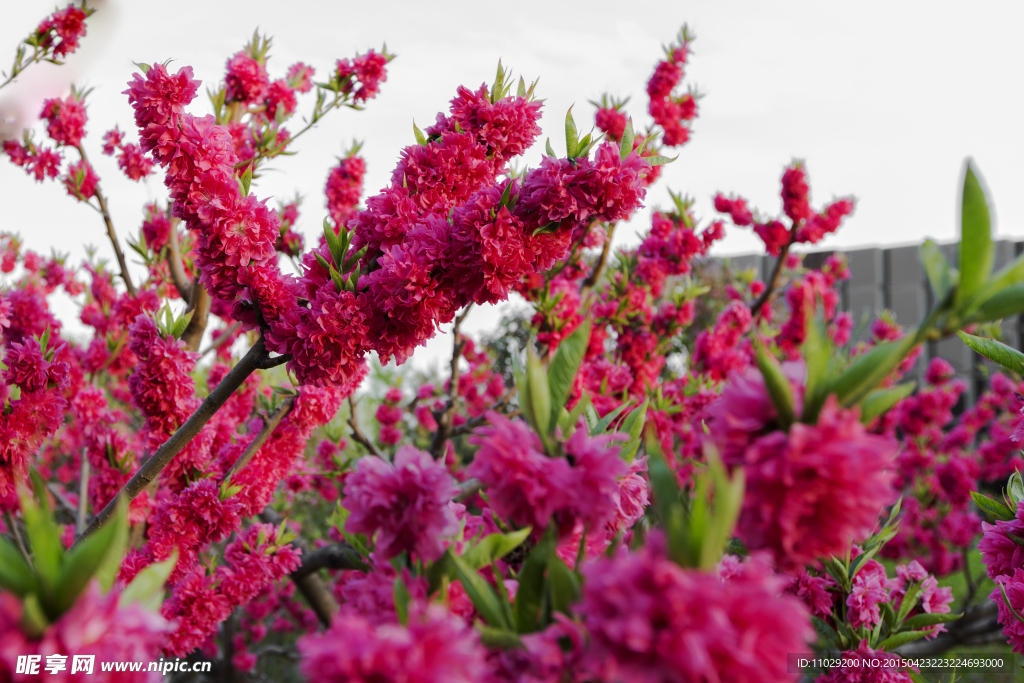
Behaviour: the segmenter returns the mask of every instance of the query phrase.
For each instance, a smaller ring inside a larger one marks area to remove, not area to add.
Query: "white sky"
[[[687,78],[705,93],[691,141],[648,197],[648,206],[667,205],[669,187],[697,197],[697,215],[712,216],[710,197],[718,190],[741,193],[766,212],[779,211],[778,182],[783,166],[793,158],[806,159],[816,204],[847,193],[858,197],[857,212],[842,231],[819,245],[823,248],[955,239],[960,167],[964,156],[974,156],[995,202],[997,236],[1024,238],[1024,208],[1018,198],[1024,183],[1022,116],[1024,72],[1024,5],[1018,2],[759,2],[752,0],[681,2],[356,3],[250,0],[245,2],[105,0],[91,20],[82,48],[62,67],[35,65],[14,85],[0,91],[0,124],[10,130],[34,119],[44,98],[65,94],[70,83],[92,87],[88,144],[122,238],[139,230],[142,203],[166,196],[160,176],[137,185],[123,178],[112,159],[99,155],[100,135],[116,123],[134,135],[130,108],[121,93],[137,62],[174,61],[192,66],[205,85],[219,81],[226,59],[243,46],[257,26],[275,38],[269,65],[272,79],[301,59],[325,75],[335,60],[385,43],[397,55],[379,97],[364,112],[336,111],[295,145],[300,154],[283,160],[254,187],[259,196],[290,197],[297,191],[307,197],[299,230],[314,240],[324,213],[322,189],[328,168],[353,138],[365,140],[368,194],[386,184],[400,148],[413,142],[411,123],[430,124],[461,83],[474,88],[492,80],[498,58],[528,79],[539,77],[538,95],[546,100],[542,125],[557,151],[564,150],[562,120],[570,104],[581,127],[593,120],[589,101],[604,93],[632,97],[630,113],[645,123],[645,84],[665,45],[687,21],[697,36]],[[113,259],[98,215],[66,196],[56,183],[37,184],[5,160],[0,165],[1,229],[19,231],[29,247],[45,253],[54,247],[80,261],[87,243]],[[17,44],[53,7],[52,0],[1,0],[0,68],[7,69]],[[748,231],[734,230],[717,251],[721,254],[750,253],[760,244]],[[450,337],[440,336],[416,358],[431,365],[450,350]],[[616,236],[626,244],[649,224],[646,210]],[[483,309],[469,318],[469,331],[487,329],[499,314]],[[525,160],[536,165],[542,143]],[[197,100],[192,110],[205,113],[206,102]]]

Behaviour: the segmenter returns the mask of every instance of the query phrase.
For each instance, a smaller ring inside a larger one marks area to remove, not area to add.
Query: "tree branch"
[[[229,326],[224,332],[224,333],[212,341],[208,347],[200,352],[200,358],[204,357],[213,351],[224,345],[238,329],[242,323],[236,321]]]
[[[458,485],[459,491],[453,499],[456,502],[460,503],[472,497],[481,491],[483,487],[483,483],[476,479],[469,479]]]
[[[130,503],[143,489],[152,482],[169,463],[199,432],[228,399],[256,369],[268,367],[284,362],[285,356],[270,358],[261,336],[254,345],[211,392],[199,407],[171,437],[157,449],[120,491],[93,520],[83,534],[76,540],[76,544],[104,525],[115,512],[119,498],[124,497],[126,503]]]
[[[447,394],[447,402],[438,422],[438,428],[434,435],[429,451],[435,460],[442,456],[445,444],[451,435],[460,372],[459,363],[466,342],[461,339],[460,329],[473,304],[468,304],[460,315],[456,317],[453,327],[453,349],[450,364],[450,376]]]
[[[284,418],[291,410],[294,405],[294,398],[288,398],[281,404],[267,420],[263,427],[254,439],[246,448],[224,477],[224,482],[230,481],[231,477],[247,465],[256,453],[266,442]]]
[[[88,487],[90,472],[90,464],[88,459],[86,450],[84,448],[81,455],[81,460],[78,507],[76,518],[76,537],[81,535],[85,528],[85,523],[87,515],[88,491]]]
[[[588,290],[594,286],[600,278],[606,265],[610,253],[611,243],[617,223],[613,223],[608,228],[605,242],[602,248],[602,251],[598,260],[590,274],[583,282],[581,288],[581,292]]]
[[[768,282],[764,291],[752,305],[750,310],[752,317],[756,317],[761,308],[769,301],[774,289],[777,285],[780,274],[788,255],[790,248],[795,241],[796,237],[796,226],[793,226],[790,231],[790,241],[782,248],[774,266]]]
[[[196,352],[199,348],[207,325],[211,302],[210,296],[204,287],[200,285],[198,273],[193,281],[190,290],[191,296],[185,313],[192,312],[192,316],[181,338],[186,344],[190,351]]]
[[[31,567],[33,564],[16,523],[16,520],[11,512],[6,512],[5,517],[6,525],[14,537],[18,548],[27,564]]]
[[[120,275],[125,284],[126,289],[131,296],[136,296],[136,290],[129,275],[125,257],[120,247],[118,238],[105,200],[98,182],[94,190],[94,194],[97,199],[98,205],[106,227],[108,237],[112,245],[120,270]],[[76,148],[84,162],[89,163],[85,152],[80,144]]]
[[[191,285],[184,271],[180,250],[180,245],[176,226],[177,220],[168,216],[172,221],[168,241],[168,252],[166,257],[172,281],[181,298],[186,301],[191,301]],[[172,209],[168,206],[168,215]]]
[[[358,552],[346,543],[336,543],[303,553],[303,564],[291,574],[292,578],[297,581],[324,568],[330,569],[363,570],[366,566]]]
[[[350,416],[348,423],[352,431],[353,440],[365,447],[369,453],[378,457],[383,457],[381,453],[374,443],[369,438],[364,435],[359,426],[357,416],[355,403],[353,397],[349,396],[348,400],[350,409]]]
[[[293,573],[292,578],[296,586],[305,598],[324,626],[329,627],[332,619],[338,610],[338,606],[333,596],[322,580],[319,574],[313,570],[296,578]],[[272,509],[268,507],[259,516],[265,522],[279,526],[284,519]],[[303,558],[307,553],[312,554],[306,541],[300,537],[294,540],[293,544],[303,551]],[[295,572],[302,573],[302,567]]]

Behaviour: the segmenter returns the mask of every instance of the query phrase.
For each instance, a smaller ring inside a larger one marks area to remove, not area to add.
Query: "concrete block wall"
[[[919,249],[917,245],[887,248],[866,248],[845,251],[852,277],[840,287],[841,309],[852,314],[855,326],[856,342],[870,337],[870,322],[884,309],[890,310],[901,325],[911,327],[920,323],[935,303],[919,255]],[[953,365],[958,377],[967,380],[969,388],[963,404],[971,405],[987,383],[986,376],[992,364],[966,347],[957,337],[926,344],[918,361],[907,377],[922,383],[928,362],[935,357],[942,357]],[[1024,252],[1024,241],[1000,240],[995,245],[994,269],[998,270]],[[735,268],[755,268],[762,281],[769,277],[775,260],[768,256],[742,256],[729,259]],[[1003,341],[1018,349],[1024,341],[1024,316],[1003,322]],[[809,268],[819,268],[833,251],[822,251],[804,255],[804,265]],[[956,244],[939,246],[953,264],[957,263]]]

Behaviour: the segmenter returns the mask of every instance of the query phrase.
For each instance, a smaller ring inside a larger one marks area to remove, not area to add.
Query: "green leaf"
[[[1015,473],[1009,477],[1007,484],[1007,493],[1011,501],[1016,504],[1024,503],[1024,480],[1019,471],[1015,471]]]
[[[1012,262],[993,275],[965,306],[965,315],[970,316],[985,302],[1001,291],[1021,284],[1024,280],[1024,254],[1021,254]]]
[[[958,336],[973,350],[988,359],[1019,375],[1024,375],[1024,354],[1019,351],[996,340],[978,337],[959,330]]]
[[[596,423],[591,430],[591,436],[605,433],[613,421],[623,412],[629,408],[629,403],[624,403],[607,414],[605,417],[596,422]]]
[[[30,592],[38,590],[36,580],[31,568],[16,547],[4,538],[0,537],[0,587],[20,597]]]
[[[571,112],[572,108],[571,106],[567,112],[565,123],[565,133],[567,153],[567,158],[575,158],[579,150],[579,141],[577,128],[574,121]]]
[[[253,164],[250,162],[240,179],[241,189],[243,198],[249,195],[253,174]]]
[[[1004,319],[1016,316],[1024,312],[1024,284],[1017,284],[998,291],[981,303],[969,318],[967,322],[979,322]]]
[[[891,604],[887,602],[881,602],[879,605],[882,615],[884,624],[886,625],[890,632],[894,631],[896,627],[896,614]]]
[[[621,448],[619,452],[620,457],[628,462],[632,462],[639,448],[641,441],[642,433],[646,420],[646,414],[649,403],[649,399],[645,399],[643,403],[632,411],[623,421],[620,431],[629,435],[630,439]]]
[[[323,222],[323,229],[325,240],[335,264],[341,264],[344,256],[341,239],[334,229],[326,216]],[[312,250],[321,266],[325,269],[329,268],[325,258],[320,254],[318,250]]]
[[[486,623],[494,627],[504,629],[511,629],[512,625],[507,621],[505,611],[500,602],[498,596],[490,585],[479,573],[468,566],[456,555],[450,553],[450,559],[467,594],[477,611]]]
[[[37,504],[26,493],[21,496],[21,509],[34,567],[41,582],[42,595],[52,595],[56,589],[60,578],[60,562],[64,551],[59,532],[50,514],[49,508],[45,501],[45,493],[40,497],[42,504]],[[38,478],[37,474],[33,472],[33,477]]]
[[[980,289],[991,273],[994,255],[994,247],[991,237],[991,224],[989,208],[984,192],[969,159],[965,165],[961,207],[961,240],[959,250],[959,261],[960,279],[954,300],[957,309],[962,309],[966,301]]]
[[[743,501],[745,484],[744,470],[738,467],[730,478],[716,450],[709,445],[705,452],[709,466],[708,470],[714,490],[714,514],[707,520],[701,541],[699,567],[709,571],[720,561],[739,516]]]
[[[328,268],[331,278],[335,285],[338,292],[341,292],[345,290],[345,281],[341,274],[336,269],[333,264],[328,264]]]
[[[908,334],[902,338],[882,343],[858,357],[854,361],[831,385],[829,393],[835,393],[840,404],[847,407],[857,404],[895,369],[917,344],[915,335]]]
[[[669,157],[658,155],[653,155],[651,156],[644,156],[643,159],[649,163],[653,167],[663,165],[674,162],[679,156],[669,158]]]
[[[951,622],[959,619],[964,615],[961,613],[924,613],[912,617],[908,619],[903,623],[902,628],[914,630],[939,624]]]
[[[921,639],[929,635],[929,631],[907,631],[895,634],[884,640],[879,644],[878,649],[889,651],[911,642]]]
[[[178,550],[174,549],[171,555],[165,560],[150,565],[141,570],[120,595],[118,603],[121,608],[137,602],[145,609],[155,612],[159,610],[163,600],[163,587],[175,567],[178,557]]]
[[[873,419],[886,413],[899,402],[911,394],[916,387],[916,382],[907,382],[888,389],[879,389],[872,391],[858,404],[861,411],[861,421],[867,426]]]
[[[170,330],[170,333],[175,339],[179,339],[186,330],[192,318],[194,311],[189,311],[175,320]]]
[[[528,394],[533,422],[532,426],[546,445],[549,434],[549,428],[552,424],[551,397],[548,380],[548,375],[532,347],[527,349],[527,363],[526,372],[527,384],[525,394]]]
[[[972,491],[971,496],[978,508],[998,520],[1009,521],[1015,519],[1015,515],[1004,505],[978,492]]]
[[[531,633],[540,629],[540,614],[545,592],[545,573],[548,563],[548,558],[553,554],[555,529],[552,527],[542,538],[524,561],[518,576],[519,583],[515,600],[514,611],[517,633]]]
[[[47,618],[45,614],[38,596],[34,593],[30,593],[24,599],[22,603],[22,610],[21,627],[25,635],[31,638],[38,638],[44,633],[50,622]]]
[[[635,135],[631,116],[627,121],[627,122],[620,144],[620,158],[625,159],[633,150],[633,144],[635,139]]]
[[[829,383],[828,370],[834,351],[832,345],[825,332],[823,318],[817,313],[807,326],[806,337],[802,348],[807,368],[807,374],[802,421],[809,424],[816,424],[818,415],[827,395],[826,391]]]
[[[583,415],[587,408],[591,406],[591,401],[588,395],[584,393],[578,401],[571,412],[567,413],[563,425],[561,420],[559,424],[562,428],[563,432],[566,436],[571,436],[575,430],[581,416]],[[588,421],[588,432],[589,430],[589,419]]]
[[[517,91],[517,97],[525,98],[527,95],[527,91],[526,87],[525,82],[522,75],[519,80]]]
[[[505,70],[503,69],[500,58],[494,83],[491,90],[491,102],[494,103],[501,99],[504,89]]]
[[[83,539],[64,555],[61,563],[59,583],[54,595],[54,603],[55,615],[64,613],[74,604],[96,574],[111,555],[115,556],[119,567],[123,548],[116,545],[120,539],[119,519],[115,516],[93,534]],[[120,524],[127,524],[122,518]],[[109,586],[104,587],[109,591]]]
[[[578,601],[581,594],[580,581],[576,574],[555,554],[551,554],[548,563],[548,572],[551,594],[551,610],[566,614],[570,614],[571,605]]]
[[[417,125],[413,122],[414,133],[416,141],[419,145],[423,146],[427,145],[427,140],[423,132],[419,129]]]
[[[428,594],[433,595],[442,585],[445,577],[454,578],[455,569],[451,559],[451,554],[447,552],[430,565],[427,571],[428,587]]]
[[[816,632],[820,638],[830,644],[838,645],[839,641],[839,635],[832,626],[818,617],[812,615],[811,620]]]
[[[907,590],[900,604],[896,619],[897,625],[901,625],[907,617],[910,612],[916,605],[920,596],[921,588],[921,582],[913,582]]]
[[[489,627],[491,626],[478,625],[481,643],[490,648],[512,649],[525,648],[518,635],[514,631]]]
[[[410,593],[401,576],[399,574],[395,579],[393,589],[393,599],[397,616],[400,624],[404,626],[408,626],[408,606],[411,599]]]
[[[128,504],[123,497],[119,496],[118,503],[113,516],[109,518],[106,524],[114,527],[113,539],[110,544],[107,552],[103,557],[94,575],[99,582],[104,591],[110,591],[116,580],[128,542],[129,533],[127,519],[127,512]]]
[[[936,301],[943,301],[952,287],[956,286],[959,279],[959,272],[950,264],[948,259],[939,247],[929,239],[922,244],[919,250],[921,260]]]
[[[556,154],[552,147],[550,142],[550,138],[547,138],[545,145],[545,152],[547,156],[552,157],[556,157]]]
[[[762,345],[758,344],[755,351],[757,364],[764,378],[767,391],[776,410],[780,428],[786,430],[796,420],[792,388],[779,363]]]
[[[526,528],[505,534],[496,533],[486,536],[462,554],[462,561],[470,568],[478,570],[491,564],[511,552],[522,544],[530,535],[533,527]]]
[[[550,392],[551,418],[550,424],[557,424],[559,415],[565,406],[577,373],[587,350],[591,333],[591,324],[589,318],[581,324],[567,337],[561,341],[552,359],[548,372],[548,383]]]

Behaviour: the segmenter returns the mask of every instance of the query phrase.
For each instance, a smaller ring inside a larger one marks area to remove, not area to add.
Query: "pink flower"
[[[63,180],[67,193],[80,201],[87,201],[94,196],[98,185],[99,179],[91,166],[84,158],[68,167],[66,174]]]
[[[486,652],[479,642],[475,630],[440,606],[411,603],[408,626],[388,623],[375,626],[365,619],[353,614],[339,614],[326,632],[302,637],[298,643],[301,660],[300,669],[305,676],[330,683],[366,682],[381,683],[477,683],[487,677]]]
[[[842,655],[843,665],[834,667],[830,671],[816,679],[815,683],[912,683],[911,677],[902,669],[897,668],[893,665],[883,665],[876,666],[872,663],[877,659],[886,662],[894,660],[899,661],[899,655],[871,649],[866,639],[861,641],[857,650],[853,651],[844,651]]]
[[[584,663],[603,680],[627,683],[650,683],[716,680],[722,683],[796,681],[798,674],[787,674],[786,653],[801,652],[814,636],[805,607],[796,598],[779,594],[782,582],[762,565],[749,561],[724,584],[715,574],[681,568],[664,556],[663,541],[656,534],[641,551],[585,564],[583,598],[580,609],[592,641]]]
[[[523,421],[511,421],[500,414],[488,411],[486,415],[489,426],[478,429],[470,439],[470,443],[481,446],[466,471],[468,476],[477,478],[487,487],[491,505],[497,514],[507,518],[519,526],[533,526],[535,530],[546,528],[553,513],[568,503],[574,474],[564,458],[549,458],[541,452],[541,444],[536,434]]]
[[[1024,506],[1018,506],[1016,517],[1009,521],[996,520],[993,524],[982,522],[981,527],[983,535],[978,545],[989,576],[994,580],[1001,576],[1012,576],[1019,570],[1024,569],[1024,549],[1009,537],[1011,533],[1019,538],[1024,538]]]
[[[288,68],[286,76],[289,84],[297,91],[301,93],[309,92],[313,86],[312,77],[314,73],[314,68],[301,62],[297,62]]]
[[[121,152],[118,156],[118,165],[127,178],[138,181],[149,175],[153,172],[153,162],[144,155],[138,145],[134,144],[127,144],[122,146]]]
[[[894,498],[892,461],[898,446],[890,437],[867,434],[855,411],[840,408],[833,396],[829,396],[816,425],[794,424],[788,433],[777,431],[759,437],[743,450],[733,449],[723,458],[728,465],[744,467],[747,485],[737,532],[751,550],[768,549],[772,551],[779,566],[785,568],[797,567],[842,551],[846,546],[870,533],[881,511]]]
[[[457,531],[456,519],[447,504],[456,493],[454,483],[443,464],[435,461],[427,453],[406,445],[397,451],[393,465],[376,456],[360,458],[355,470],[346,480],[342,505],[351,512],[345,527],[352,533],[377,534],[376,548],[385,559],[407,551],[424,560],[434,560],[443,553],[442,537],[449,536]]]
[[[354,214],[363,191],[363,179],[366,169],[365,160],[358,156],[349,156],[342,160],[330,171],[325,188],[328,211],[336,226],[344,226]]]
[[[612,107],[603,107],[598,109],[595,116],[595,124],[598,129],[605,133],[608,139],[616,142],[620,141],[624,133],[627,123],[627,118],[626,114]]]
[[[796,225],[809,218],[811,214],[811,208],[809,204],[809,187],[807,183],[806,174],[801,163],[796,163],[786,168],[781,179],[782,189],[781,194],[783,202],[784,213]]]
[[[80,145],[85,132],[84,127],[87,121],[85,104],[72,95],[63,100],[59,99],[49,99],[45,101],[40,117],[47,121],[47,134],[59,145],[64,145],[74,147]]]
[[[62,10],[58,10],[40,24],[36,30],[36,34],[40,39],[40,46],[46,48],[52,48],[54,57],[59,58],[75,52],[79,44],[80,38],[86,35],[86,30],[85,20],[88,16],[87,12],[72,3]],[[59,42],[54,46],[54,38],[58,38]]]
[[[573,463],[571,470],[573,478],[570,493],[573,498],[570,507],[572,516],[589,528],[596,531],[617,518],[620,504],[620,490],[619,479],[629,472],[629,465],[619,457],[619,447],[613,443],[619,439],[617,435],[589,436],[586,428],[581,427],[576,430],[565,445],[566,454]]]
[[[813,576],[805,569],[801,569],[788,588],[787,592],[801,599],[812,615],[825,619],[831,616],[835,599],[834,594],[827,589],[836,584],[828,575],[818,576]]]
[[[269,79],[264,65],[242,50],[229,59],[226,65],[227,72],[225,78],[227,102],[240,102],[244,104],[254,103],[264,97],[269,86]]]
[[[226,597],[217,591],[211,579],[204,574],[202,569],[197,569],[177,582],[169,598],[164,601],[161,610],[162,616],[177,621],[177,629],[170,637],[165,647],[166,652],[178,657],[186,656],[202,644],[231,613],[232,608]]]

